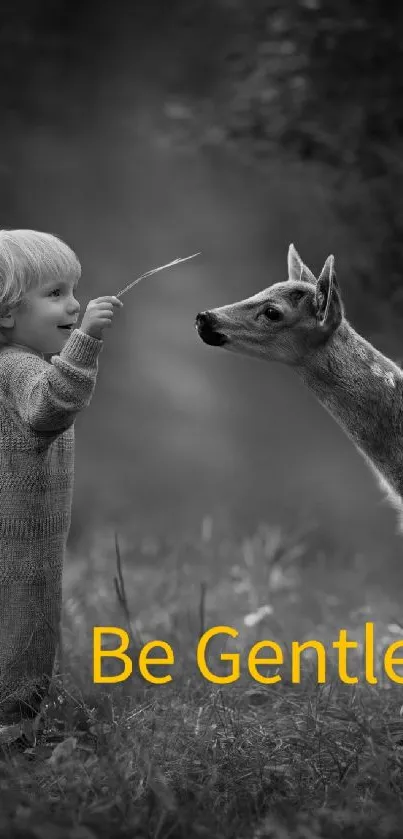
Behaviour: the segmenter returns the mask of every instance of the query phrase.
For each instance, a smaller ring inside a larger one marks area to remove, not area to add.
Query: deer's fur
[[[340,290],[335,273],[333,256],[328,257],[318,279],[304,264],[294,246],[290,245],[288,255],[288,280],[275,284],[245,300],[201,313],[196,317],[196,327],[201,338],[208,344],[222,347],[229,351],[290,365],[350,438],[374,472],[382,489],[399,514],[399,532],[403,534],[403,372],[394,362],[385,356],[355,331],[346,318]]]

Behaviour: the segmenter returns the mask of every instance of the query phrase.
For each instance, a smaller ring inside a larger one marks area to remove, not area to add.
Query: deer
[[[318,279],[303,262],[294,245],[290,244],[288,252],[288,278],[244,300],[198,313],[195,320],[195,328],[204,343],[236,353],[290,366],[344,431],[367,462],[386,500],[397,513],[397,535],[403,535],[403,372],[396,363],[384,355],[354,329],[347,320],[339,284],[336,277],[334,255],[328,255]]]

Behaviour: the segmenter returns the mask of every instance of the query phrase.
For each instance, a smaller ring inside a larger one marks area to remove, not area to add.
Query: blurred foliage
[[[242,145],[246,144],[257,159],[283,151],[301,158],[326,164],[332,184],[332,198],[344,222],[357,229],[357,234],[367,251],[356,270],[358,285],[382,300],[386,297],[396,311],[403,312],[403,254],[401,245],[403,230],[403,209],[401,199],[403,183],[402,139],[403,129],[403,7],[388,0],[370,0],[364,5],[358,0],[341,3],[330,0],[220,0],[229,13],[231,31],[223,57],[219,102],[219,120],[227,137]]]
[[[402,137],[403,131],[403,8],[389,0],[370,0],[364,5],[358,0],[349,0],[342,4],[334,0],[214,0],[204,3],[193,0],[181,14],[193,22],[193,53],[182,77],[182,90],[194,106],[192,83],[197,67],[203,66],[197,46],[197,33],[203,33],[215,9],[215,39],[204,43],[210,64],[210,73],[204,74],[204,88],[199,90],[198,117],[202,114],[207,125],[204,142],[214,144],[229,143],[247,159],[262,166],[280,154],[312,164],[312,177],[321,179],[342,224],[354,231],[359,253],[349,265],[354,278],[353,307],[358,312],[366,310],[364,321],[371,321],[370,313],[377,301],[376,323],[379,334],[400,329],[399,316],[403,313],[402,256],[403,210],[400,196],[403,185]],[[183,110],[183,121],[189,120],[189,114]],[[211,83],[211,66],[216,70]]]
[[[2,118],[7,114],[11,135],[27,118],[39,119],[51,110],[63,121],[68,113],[85,119],[96,106],[99,79],[110,73],[108,50],[113,43],[133,57],[133,78],[138,70],[134,66],[138,52],[152,42],[161,44],[161,62],[166,63],[166,83],[172,93],[188,95],[199,131],[201,113],[207,118],[206,141],[218,144],[230,142],[260,164],[280,153],[325,166],[326,188],[343,224],[350,226],[360,245],[360,256],[351,267],[355,277],[357,300],[362,291],[380,305],[378,322],[388,328],[391,314],[397,317],[403,312],[402,267],[403,210],[400,196],[403,185],[402,137],[403,129],[403,7],[388,0],[345,0],[222,0],[173,0],[168,6],[159,0],[150,5],[122,0],[113,11],[107,2],[52,0],[4,0],[0,18],[0,87]],[[190,129],[187,109],[182,111]]]
[[[335,166],[358,165],[363,173],[372,176],[383,174],[394,155],[385,157],[382,146],[393,147],[403,131],[403,107],[401,101],[403,58],[402,32],[403,12],[395,3],[372,0],[364,5],[356,0],[341,4],[333,0],[289,0],[285,3],[272,0],[223,0],[234,16],[232,46],[226,57],[231,98],[231,130],[239,136],[245,133],[255,141],[278,142],[306,158],[317,157]]]

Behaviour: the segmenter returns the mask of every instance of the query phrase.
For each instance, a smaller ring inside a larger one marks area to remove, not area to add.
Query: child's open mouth
[[[57,327],[64,330],[72,331],[70,330],[73,328],[73,324],[69,324],[71,325],[61,325]]]

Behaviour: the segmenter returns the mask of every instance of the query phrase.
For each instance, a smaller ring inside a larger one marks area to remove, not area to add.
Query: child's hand
[[[104,329],[111,326],[111,322],[114,314],[114,307],[123,307],[123,303],[115,296],[105,296],[89,301],[80,326],[80,330],[94,338],[101,339],[102,335]]]

